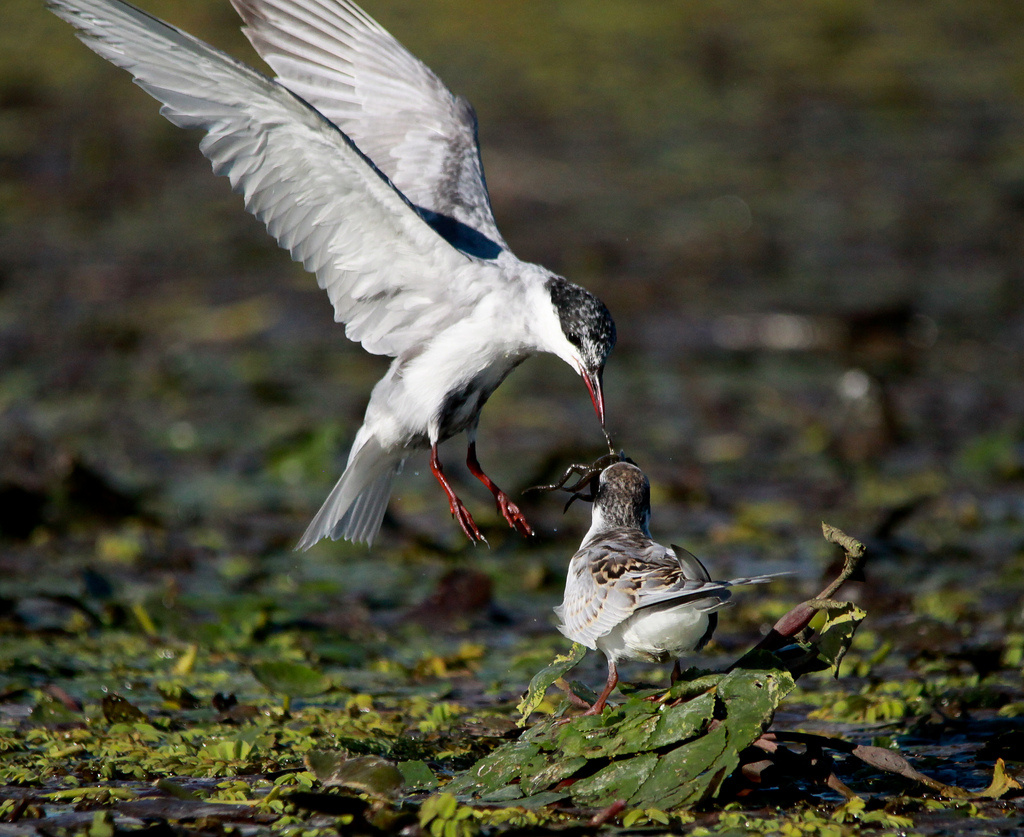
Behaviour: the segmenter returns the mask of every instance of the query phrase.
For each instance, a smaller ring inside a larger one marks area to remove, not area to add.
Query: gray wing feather
[[[317,277],[318,284],[328,292],[338,321],[347,323],[346,334],[373,353],[395,355],[419,343],[460,317],[463,311],[502,280],[487,265],[460,252],[436,234],[409,202],[343,133],[286,88],[192,36],[119,0],[51,0],[48,7],[79,30],[79,36],[92,50],[133,74],[136,83],[162,103],[161,113],[176,125],[208,132],[199,145],[217,173],[229,177],[234,190],[243,195],[247,209],[265,223],[269,232]]]
[[[578,554],[571,560],[563,604],[554,610],[561,621],[558,628],[565,636],[593,650],[597,648],[596,642],[633,613],[634,601],[630,594],[616,586],[598,585],[586,559]]]
[[[704,565],[697,557],[684,548],[672,544],[669,551],[674,554],[685,577],[696,580],[700,580],[710,582],[712,578]]]
[[[452,94],[441,80],[366,13],[349,0],[230,0],[247,25],[243,30],[261,57],[274,69],[279,82],[306,100],[350,137],[417,207],[460,221],[506,250],[493,217],[480,158],[475,114],[467,101]]]
[[[558,629],[569,638],[595,650],[597,641],[641,608],[683,604],[688,601],[697,609],[709,613],[726,606],[731,587],[768,582],[772,575],[713,581],[699,560],[685,551],[675,552],[649,540],[638,550],[635,545],[627,551],[619,548],[610,540],[592,541],[575,554],[570,564],[563,604],[555,610],[561,621]]]

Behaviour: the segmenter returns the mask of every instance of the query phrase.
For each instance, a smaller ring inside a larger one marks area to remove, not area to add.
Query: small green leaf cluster
[[[480,808],[460,803],[455,795],[446,791],[427,798],[419,809],[419,825],[435,837],[472,837],[486,827],[507,826],[514,828],[531,828],[556,821],[559,817],[550,813],[516,806],[496,808],[492,807]]]
[[[1003,716],[1013,716],[1020,713],[1014,705],[1005,703],[1005,694],[997,677],[983,681],[977,674],[966,676],[945,677],[928,680],[909,679],[872,680],[856,691],[828,689],[819,691],[802,690],[795,696],[798,701],[817,707],[807,715],[811,719],[850,723],[893,723],[924,716],[935,710],[945,711],[949,705],[977,709],[994,709]]]
[[[873,825],[888,829],[903,830],[913,826],[913,822],[910,818],[889,812],[884,809],[869,809],[866,801],[861,798],[852,798],[837,808],[833,815],[833,819],[840,823],[847,823],[856,822]]]
[[[820,703],[820,707],[809,713],[808,717],[815,720],[823,720],[866,723],[889,723],[926,712],[930,705],[922,692],[922,684],[912,681],[905,682],[868,684],[858,693],[834,692],[811,696],[811,702]]]
[[[667,826],[671,824],[681,825],[693,822],[694,816],[678,812],[670,814],[658,808],[649,808],[635,808],[627,811],[623,814],[621,823],[624,828],[630,828],[634,826]]]
[[[475,837],[481,828],[475,810],[471,807],[459,804],[454,795],[446,792],[427,798],[420,807],[419,818],[420,827],[434,837]]]
[[[79,714],[76,726],[37,726],[20,730],[0,728],[0,749],[7,754],[0,766],[0,784],[37,786],[59,776],[64,783],[123,780],[151,781],[166,776],[212,778],[254,774],[265,770],[301,769],[304,756],[315,747],[340,746],[350,751],[388,755],[402,739],[410,716],[431,727],[450,726],[461,708],[451,703],[424,704],[417,710],[410,708],[408,715],[392,710],[378,709],[369,695],[353,695],[341,706],[303,707],[283,721],[276,713],[258,712],[244,726],[198,717],[185,728],[171,717],[153,717],[146,721],[109,724],[88,707],[84,718]]]
[[[690,833],[696,837],[705,837],[712,834],[760,834],[784,837],[804,837],[809,834],[818,837],[842,837],[847,831],[840,825],[812,809],[809,809],[778,817],[762,817],[739,811],[725,811],[719,817],[715,828],[697,827]]]

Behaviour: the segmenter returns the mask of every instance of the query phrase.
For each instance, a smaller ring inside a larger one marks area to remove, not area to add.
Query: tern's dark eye
[[[599,368],[615,344],[616,334],[614,322],[606,306],[595,296],[583,288],[559,278],[554,278],[547,283],[553,304],[558,314],[562,331],[566,338],[580,353],[588,367]]]

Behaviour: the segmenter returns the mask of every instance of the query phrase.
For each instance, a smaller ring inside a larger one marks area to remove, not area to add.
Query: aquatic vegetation
[[[732,1],[694,4],[406,2],[371,9],[480,109],[495,214],[516,250],[592,287],[613,309],[623,342],[608,372],[609,425],[651,474],[660,530],[724,573],[791,571],[789,578],[727,612],[708,653],[685,663],[720,673],[833,572],[834,551],[815,530],[824,517],[863,537],[870,559],[844,595],[866,613],[838,672],[804,672],[773,714],[783,766],[758,747],[738,781],[695,808],[577,806],[567,788],[485,803],[447,790],[466,771],[560,714],[566,687],[582,695],[602,677],[593,660],[556,664],[544,688],[523,694],[532,677],[569,650],[550,616],[587,514],[527,495],[522,502],[540,537],[513,545],[482,494],[465,497],[494,548],[464,550],[420,465],[411,461],[392,517],[372,554],[330,543],[298,560],[291,547],[333,479],[380,366],[347,348],[314,284],[273,249],[194,149],[194,137],[175,132],[32,0],[7,0],[0,56],[0,618],[0,828],[29,831],[37,824],[105,837],[148,824],[294,835],[462,829],[488,834],[554,827],[710,834],[926,834],[1019,828],[1024,680],[1024,542],[1020,246],[1022,32],[1019,6],[900,3],[756,7]],[[487,464],[510,490],[553,481],[566,465],[601,453],[578,446],[588,420],[573,377],[525,363],[496,394],[480,432],[509,456]],[[245,46],[224,0],[142,4],[243,57]],[[323,752],[351,771],[378,758],[397,768],[405,784],[391,795],[324,783],[314,770]],[[666,671],[637,665],[622,674],[635,691],[612,702],[651,721],[643,693],[667,694]],[[862,756],[975,792],[994,786],[993,797],[958,798],[863,761]],[[856,799],[807,778],[812,768],[834,772]]]
[[[905,828],[915,815],[877,806],[841,780],[828,751],[913,781],[976,812],[1020,787],[999,759],[988,790],[967,791],[926,776],[893,749],[778,728],[772,721],[790,696],[819,706],[807,714],[808,721],[904,722],[912,712],[924,714],[956,688],[967,706],[995,705],[994,694],[976,677],[931,684],[870,683],[859,692],[795,688],[822,670],[836,678],[865,612],[830,597],[860,561],[861,546],[831,529],[827,534],[851,553],[842,575],[821,596],[782,615],[773,631],[723,673],[691,671],[670,688],[636,688],[600,716],[576,717],[562,691],[586,688],[565,678],[584,658],[578,647],[537,673],[520,703],[518,728],[512,705],[473,708],[464,700],[443,699],[445,682],[480,675],[489,660],[487,646],[462,640],[429,654],[405,654],[408,664],[383,666],[388,654],[357,670],[316,660],[308,634],[280,630],[270,646],[254,631],[241,631],[229,644],[188,641],[163,632],[182,621],[136,620],[133,629],[82,630],[44,639],[31,631],[12,637],[0,659],[7,706],[27,709],[0,727],[0,784],[11,797],[0,810],[9,822],[31,818],[37,806],[112,813],[115,826],[131,807],[159,800],[165,818],[244,818],[261,828],[316,830],[316,817],[326,813],[341,822],[396,832],[413,821],[430,834],[470,837],[491,828],[528,828],[559,823],[615,820],[627,828],[692,825],[713,834],[744,824],[752,831],[841,833],[848,828]],[[698,825],[693,805],[760,794],[766,801],[793,784],[803,786],[809,804],[772,818],[723,807],[715,822]],[[376,695],[345,685],[375,672],[389,683]],[[814,787],[841,791],[845,803],[823,813]],[[271,609],[253,623],[268,627],[278,618]]]

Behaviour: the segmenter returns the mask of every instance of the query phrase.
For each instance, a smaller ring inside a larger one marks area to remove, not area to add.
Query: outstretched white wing
[[[494,257],[506,246],[497,229],[487,194],[477,140],[477,122],[472,108],[464,98],[454,96],[440,79],[375,21],[350,0],[230,0],[247,25],[243,30],[259,54],[276,72],[278,81],[306,100],[348,135],[416,206],[459,222],[487,239],[474,242],[457,229],[438,228],[444,235],[477,255]]]
[[[132,74],[141,87],[164,104],[160,112],[176,125],[208,132],[199,145],[217,173],[228,177],[235,191],[243,195],[247,209],[263,221],[282,247],[317,276],[318,284],[328,292],[338,321],[346,323],[346,334],[373,353],[395,355],[421,342],[461,317],[469,306],[503,282],[497,269],[454,248],[436,233],[395,187],[335,125],[283,86],[199,40],[119,0],[49,0],[50,9],[77,28],[84,44]]]

